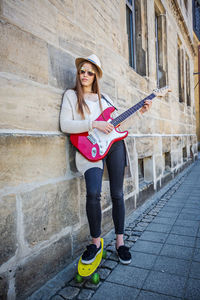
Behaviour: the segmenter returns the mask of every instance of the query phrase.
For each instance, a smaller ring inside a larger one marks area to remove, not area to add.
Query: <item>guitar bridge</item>
[[[88,139],[93,145],[97,143],[96,139],[91,135],[91,134],[87,136]]]

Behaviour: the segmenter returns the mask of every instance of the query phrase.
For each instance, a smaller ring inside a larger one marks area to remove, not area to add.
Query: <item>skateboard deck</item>
[[[101,251],[97,256],[94,261],[90,264],[83,264],[80,257],[78,264],[78,274],[82,277],[87,277],[94,273],[97,268],[99,265],[102,259],[103,251],[104,241],[102,237],[101,239]]]

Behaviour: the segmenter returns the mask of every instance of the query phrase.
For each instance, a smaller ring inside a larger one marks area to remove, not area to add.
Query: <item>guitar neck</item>
[[[153,93],[151,94],[133,106],[121,114],[111,121],[111,124],[115,127],[116,127],[129,117],[133,114],[143,106],[145,101],[147,100],[151,100],[155,97],[157,96]]]

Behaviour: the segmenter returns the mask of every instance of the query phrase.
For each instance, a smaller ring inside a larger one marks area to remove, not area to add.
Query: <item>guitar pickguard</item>
[[[99,154],[102,156],[104,156],[110,144],[112,144],[113,139],[114,141],[122,139],[126,136],[127,136],[127,132],[123,133],[119,132],[114,129],[111,133],[107,134],[104,133],[97,129],[93,129],[93,130],[89,135],[91,138],[97,142],[94,144],[92,142],[92,144],[97,146],[99,150]],[[94,154],[96,147],[92,147],[92,152],[91,154],[94,158],[97,154],[97,152],[95,153]]]

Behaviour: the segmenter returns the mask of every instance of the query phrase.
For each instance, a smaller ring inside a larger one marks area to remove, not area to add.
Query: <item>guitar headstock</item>
[[[158,89],[153,90],[153,92],[156,96],[157,97],[164,97],[168,92],[172,92],[171,91],[168,86],[165,86],[165,87]]]

